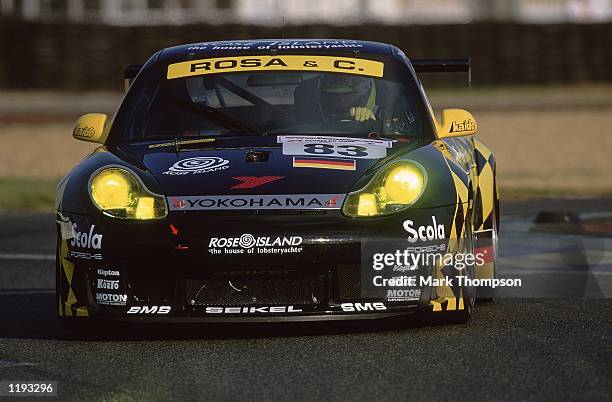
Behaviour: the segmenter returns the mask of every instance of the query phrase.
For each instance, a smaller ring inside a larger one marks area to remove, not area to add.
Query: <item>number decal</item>
[[[346,145],[320,144],[304,144],[304,151],[306,154],[325,155],[330,155],[335,154],[348,157],[367,157],[368,155],[367,148],[362,146]]]
[[[368,156],[367,148],[362,146],[340,145],[336,147],[340,149],[344,149],[347,151],[337,151],[338,154],[341,155],[352,157],[364,157]]]
[[[305,152],[309,154],[326,155],[333,154],[334,152],[333,147],[334,149],[334,145],[328,144],[305,144],[304,147],[304,152]]]
[[[386,157],[387,149],[384,145],[373,144],[337,143],[321,141],[289,141],[282,144],[284,155],[296,155],[316,157],[346,158],[357,159],[376,159]]]

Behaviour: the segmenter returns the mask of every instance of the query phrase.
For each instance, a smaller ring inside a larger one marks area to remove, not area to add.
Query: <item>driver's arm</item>
[[[359,122],[364,122],[370,120],[376,121],[377,120],[374,113],[374,108],[376,107],[377,93],[376,84],[374,80],[372,80],[372,85],[368,99],[365,106],[359,106],[351,107],[349,110],[349,115]]]
[[[368,120],[372,120],[376,121],[377,120],[372,109],[367,107],[351,107],[349,111],[350,112],[350,116],[354,118],[356,121],[360,122],[364,122]]]

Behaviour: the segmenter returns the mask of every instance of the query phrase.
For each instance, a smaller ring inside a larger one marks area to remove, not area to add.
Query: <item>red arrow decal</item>
[[[176,236],[178,235],[179,230],[172,224],[169,225],[171,233]]]
[[[284,176],[263,176],[259,177],[251,176],[240,176],[238,177],[232,177],[235,179],[241,181],[241,183],[235,185],[229,188],[232,189],[242,189],[253,188],[258,187],[264,184],[268,183],[284,178]]]

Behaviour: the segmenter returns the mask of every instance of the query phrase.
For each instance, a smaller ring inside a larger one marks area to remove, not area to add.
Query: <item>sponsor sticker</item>
[[[341,170],[356,171],[356,160],[348,160],[324,158],[295,157],[293,158],[293,167],[298,168],[315,168],[324,169]]]
[[[74,137],[87,138],[91,138],[93,137],[95,133],[95,129],[92,127],[84,127],[76,126],[73,131],[73,135]]]
[[[123,294],[100,293],[96,293],[96,302],[101,305],[120,306],[127,306],[127,295]]]
[[[284,178],[284,176],[238,176],[232,178],[241,182],[229,188],[231,189],[240,189],[255,188],[271,182],[279,180]]]
[[[73,250],[69,252],[69,256],[73,258],[76,258],[88,260],[102,260],[102,255],[103,254],[99,253],[81,252]]]
[[[302,252],[303,247],[300,247],[303,241],[302,237],[297,236],[283,237],[279,236],[275,237],[261,236],[256,237],[251,234],[243,234],[237,237],[210,237],[208,249],[209,253],[215,255],[228,255],[235,254],[239,255],[250,254],[280,255],[287,254],[297,254]]]
[[[413,220],[408,220],[404,221],[403,226],[404,230],[408,232],[409,236],[407,239],[409,243],[414,243],[418,241],[424,241],[441,240],[445,239],[445,228],[443,224],[438,224],[435,216],[431,216],[432,224],[428,225],[419,226],[415,228]]]
[[[223,170],[229,168],[229,161],[219,157],[193,157],[191,158],[183,159],[175,163],[164,172],[161,174],[168,175],[179,175],[200,174],[213,172]]]
[[[168,197],[168,202],[171,210],[262,210],[266,209],[293,210],[331,210],[340,209],[346,196],[341,194],[293,194],[289,195],[240,195],[230,196],[224,195]]]
[[[133,306],[128,309],[127,314],[169,314],[171,311],[171,306],[159,306],[156,305],[152,306]]]
[[[97,278],[95,283],[96,293],[96,302],[101,305],[114,306],[127,306],[127,296],[120,280],[120,272],[116,270],[99,268],[96,271]]]
[[[119,280],[115,280],[97,279],[97,289],[112,290],[118,290],[120,286],[119,284]]]
[[[452,121],[449,133],[457,133],[461,132],[472,131],[476,129],[476,125],[474,121],[470,119],[468,119],[461,122]]]
[[[393,144],[394,140],[385,140],[375,139],[357,138],[347,137],[325,136],[298,135],[289,135],[285,136],[277,136],[277,143],[300,142],[304,143],[311,142],[329,144],[336,144],[340,145],[344,144],[355,145],[360,145],[379,146],[387,148],[391,148]]]
[[[402,302],[416,300],[420,299],[421,293],[421,289],[388,289],[387,292],[386,300],[390,302]]]
[[[263,314],[286,313],[299,313],[304,311],[293,306],[282,306],[240,307],[222,307],[210,306],[205,309],[205,314],[241,314],[245,315],[250,314]]]
[[[343,312],[362,312],[383,311],[388,309],[383,302],[377,302],[371,303],[342,303],[340,306]]]
[[[77,229],[77,223],[73,223],[73,235],[71,239],[70,246],[85,249],[91,249],[96,250],[101,249],[102,245],[102,241],[103,235],[95,232],[95,225],[91,225],[86,231],[80,233]]]
[[[119,271],[108,269],[98,269],[97,271],[97,275],[103,277],[115,277],[120,275]]]
[[[363,47],[363,44],[352,40],[284,40],[280,41],[276,40],[263,40],[259,41],[231,41],[209,42],[197,44],[188,47],[188,50],[222,50],[227,51],[236,50],[240,51],[245,50],[285,50],[308,49],[358,49]]]
[[[167,71],[167,79],[173,79],[194,76],[223,73],[254,71],[309,71],[342,73],[378,77],[383,77],[384,66],[383,62],[365,59],[335,56],[291,55],[276,55],[272,56],[260,55],[252,55],[254,56],[222,57],[193,60],[170,64]]]

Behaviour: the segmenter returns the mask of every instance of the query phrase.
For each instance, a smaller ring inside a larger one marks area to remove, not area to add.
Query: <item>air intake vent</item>
[[[278,304],[285,305],[297,304],[295,305],[317,304],[327,299],[326,294],[326,276],[322,274],[311,276],[284,276],[269,278],[252,278],[206,279],[202,280],[194,279],[188,279],[186,285],[186,296],[188,304],[195,306],[213,306],[217,305],[236,306],[249,306],[265,304],[274,305]]]

